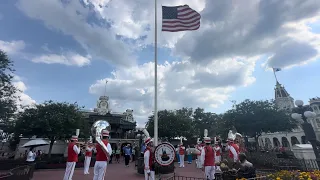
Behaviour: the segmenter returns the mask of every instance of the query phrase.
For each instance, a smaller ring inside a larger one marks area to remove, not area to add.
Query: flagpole
[[[154,80],[154,112],[154,145],[157,146],[158,144],[158,117],[157,100],[157,94],[158,96],[157,89],[158,89],[157,86],[157,62],[158,64],[157,55],[157,35],[157,0],[155,0],[155,14],[154,18],[155,22],[155,35],[154,39],[155,43],[154,48],[154,56],[155,54],[154,60],[155,70],[154,75],[155,79]]]
[[[274,68],[273,70],[274,76],[276,80],[276,82],[278,82],[276,74]]]
[[[106,80],[106,82],[104,92],[104,96],[106,96],[106,91],[108,80]]]

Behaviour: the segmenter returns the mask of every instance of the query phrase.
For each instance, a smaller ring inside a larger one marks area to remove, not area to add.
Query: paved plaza
[[[105,179],[108,180],[108,179],[125,180],[140,180],[144,179],[144,176],[137,173],[133,163],[130,164],[130,167],[125,167],[123,162],[120,164],[109,164],[108,167]],[[58,170],[39,170],[35,172],[34,171],[34,176],[33,180],[57,180],[61,179],[62,180],[64,175],[64,169],[60,169]],[[203,178],[203,173],[200,169],[196,169],[195,166],[194,161],[193,164],[185,164],[186,168],[179,168],[178,164],[176,162],[175,167],[176,167],[175,171],[176,175],[190,177],[194,177]],[[91,167],[90,170],[90,175],[84,175],[83,172],[83,168],[79,168],[75,169],[75,174],[74,172],[73,180],[92,180],[93,178],[93,167]]]

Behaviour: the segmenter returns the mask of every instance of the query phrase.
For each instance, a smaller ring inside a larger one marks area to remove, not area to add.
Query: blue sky
[[[17,78],[17,84],[23,91],[22,98],[23,104],[40,103],[46,100],[77,102],[89,109],[95,107],[98,96],[104,93],[104,80],[108,80],[107,92],[111,100],[111,110],[119,112],[131,107],[139,124],[143,125],[147,117],[153,110],[153,42],[153,3],[145,0],[127,3],[119,9],[123,0],[115,1],[100,1],[104,8],[100,8],[95,0],[63,1],[38,0],[37,3],[25,0],[4,0],[0,6],[0,48],[7,51],[9,56],[14,60]],[[186,0],[185,4],[188,4],[202,15],[201,27],[198,31],[175,33],[160,32],[158,53],[160,86],[159,93],[159,108],[175,109],[185,106],[194,107],[200,106],[211,112],[221,113],[231,108],[231,100],[241,101],[245,99],[257,100],[274,98],[275,79],[269,67],[279,67],[284,69],[277,73],[278,79],[286,88],[293,98],[305,100],[319,95],[318,90],[320,86],[317,82],[320,76],[316,73],[320,66],[318,51],[320,47],[320,32],[319,5],[308,5],[300,8],[300,15],[293,11],[260,10],[257,6],[244,7],[237,2],[222,4],[217,1],[200,0],[196,1]],[[160,4],[180,5],[178,0],[170,1],[165,0]],[[278,14],[279,18],[273,19],[263,15],[272,13]],[[238,11],[227,11],[231,6],[238,7]],[[267,28],[258,27],[259,24],[268,24]],[[286,6],[286,4],[279,2],[278,6]],[[261,8],[266,2],[260,2]],[[229,23],[222,26],[223,21]],[[298,50],[292,49],[299,46]]]

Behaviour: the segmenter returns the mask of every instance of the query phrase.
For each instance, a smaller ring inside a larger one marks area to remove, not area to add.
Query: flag
[[[184,5],[180,6],[174,6],[172,7],[162,6],[162,31],[174,32],[195,30],[199,29],[201,16],[198,12],[194,10],[187,5]]]
[[[273,71],[276,72],[281,71],[281,68],[273,68]]]

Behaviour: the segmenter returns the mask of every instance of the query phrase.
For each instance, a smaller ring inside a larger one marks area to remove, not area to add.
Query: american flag
[[[176,32],[181,31],[186,31],[195,30],[199,29],[201,16],[198,12],[194,10],[187,5],[182,5],[184,6],[176,6],[172,7],[162,6],[162,31]]]

